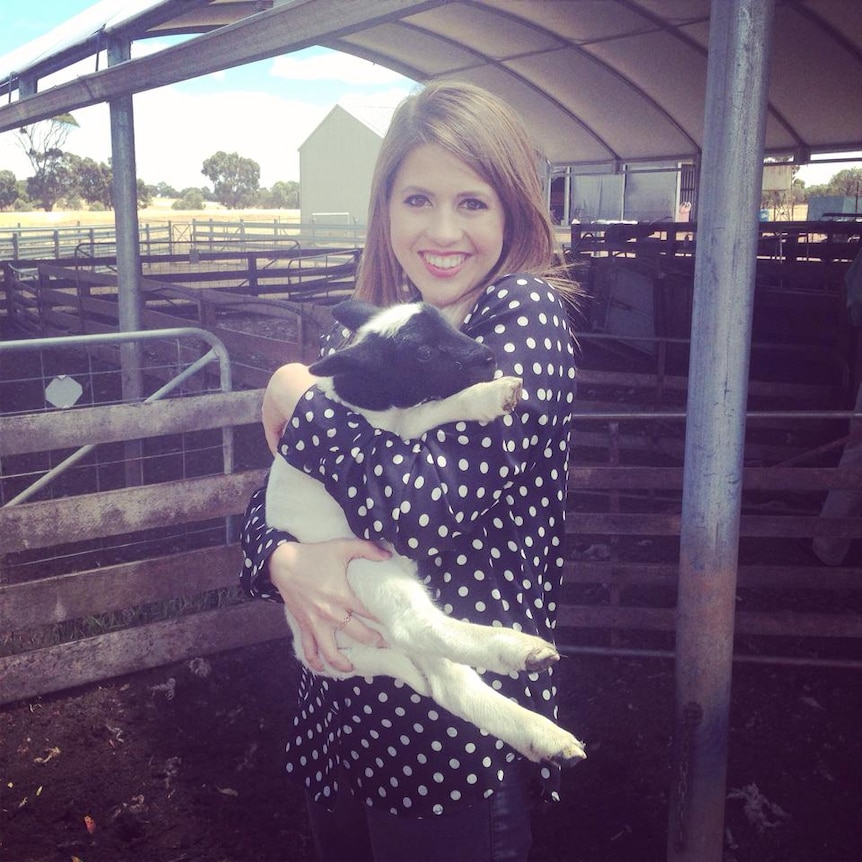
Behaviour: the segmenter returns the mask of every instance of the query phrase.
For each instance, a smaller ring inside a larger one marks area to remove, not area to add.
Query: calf
[[[479,667],[502,673],[544,670],[560,658],[554,646],[540,638],[505,628],[468,623],[447,616],[436,606],[418,576],[415,563],[393,551],[390,559],[381,563],[358,559],[349,564],[347,576],[353,591],[380,623],[367,623],[381,632],[386,645],[379,649],[352,640],[345,629],[337,632],[337,643],[354,667],[349,674],[327,665],[325,674],[333,678],[389,676],[399,679],[481,729],[501,739],[533,761],[572,765],[586,756],[581,742],[546,718],[524,708],[486,685],[474,668]],[[318,385],[329,397],[362,414],[372,425],[410,440],[441,424],[457,421],[491,422],[516,408],[521,396],[521,380],[513,377],[495,377],[496,363],[490,349],[454,329],[437,309],[419,302],[383,309],[349,300],[334,309],[335,318],[357,333],[354,344],[311,365],[310,371],[321,378]],[[276,456],[267,485],[266,508],[268,525],[291,533],[299,542],[317,542],[353,536],[343,511],[319,481],[291,467],[283,457]],[[287,612],[297,656],[306,665],[297,624]]]

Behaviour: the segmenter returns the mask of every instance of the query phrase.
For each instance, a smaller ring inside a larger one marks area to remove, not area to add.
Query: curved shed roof
[[[0,58],[0,94],[13,92],[21,81],[32,80],[98,51],[112,35],[134,40],[167,32],[202,34],[174,48],[128,63],[140,67],[134,74],[115,75],[109,88],[87,87],[91,99],[68,90],[67,111],[124,92],[135,92],[316,44],[355,54],[422,81],[445,76],[473,81],[504,96],[526,120],[547,160],[559,164],[598,164],[696,158],[702,151],[710,0],[401,0],[353,0],[348,5],[339,0],[135,0],[104,0],[88,12],[83,30],[78,16],[66,39],[61,27],[51,48],[28,57],[25,49],[16,51],[14,70]],[[812,152],[835,152],[862,149],[862,15],[856,0],[776,0],[765,146],[766,154],[789,154],[804,162]],[[52,114],[48,98],[30,96],[0,107],[0,131]],[[82,77],[98,83],[107,70]],[[174,63],[160,63],[159,58],[170,54]]]

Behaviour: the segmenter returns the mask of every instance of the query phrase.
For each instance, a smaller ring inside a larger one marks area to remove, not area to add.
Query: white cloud
[[[387,67],[372,63],[351,55],[332,52],[324,54],[285,55],[275,59],[269,72],[272,76],[293,80],[316,81],[338,81],[354,86],[370,85],[375,86],[413,82]]]
[[[394,107],[417,86],[414,82],[385,68],[349,55],[315,49],[274,59],[268,82],[259,80],[259,86],[234,83],[234,89],[228,89],[230,78],[219,72],[197,79],[193,87],[179,84],[137,94],[134,99],[137,174],[148,183],[166,182],[180,189],[208,183],[200,171],[204,160],[219,150],[235,152],[261,165],[261,186],[268,187],[279,180],[299,180],[298,148],[337,102],[349,106]],[[109,108],[102,104],[72,112],[80,126],[70,134],[65,147],[72,153],[107,163],[111,156]],[[33,174],[28,161],[18,145],[15,132],[0,134],[0,170],[9,169],[20,179]],[[45,86],[95,71],[96,59],[92,58],[55,74]],[[169,40],[154,40],[134,44],[135,57],[166,48]],[[300,88],[272,87],[273,77],[307,81]],[[98,58],[101,69],[105,66],[104,56]]]
[[[331,108],[307,104],[260,92],[231,91],[190,94],[173,86],[138,94],[134,98],[136,164],[138,176],[150,183],[166,182],[178,188],[209,184],[201,172],[203,161],[217,151],[236,152],[257,162],[261,168],[261,186],[268,187],[279,180],[299,180],[298,148]],[[109,110],[104,104],[73,112],[80,126],[69,135],[66,147],[70,152],[108,163],[111,154]],[[19,179],[33,174],[28,161],[15,140],[17,133],[0,134],[0,169],[12,170]]]
[[[352,106],[365,107],[371,105],[384,108],[395,108],[414,89],[415,85],[410,87],[396,87],[385,90],[376,91],[371,95],[366,93],[346,92],[339,100],[339,104],[348,107]]]
[[[191,94],[169,87],[137,95],[135,102],[136,145],[138,174],[148,182],[165,181],[177,187],[198,186],[209,183],[200,171],[203,161],[217,151],[236,152],[257,162],[261,168],[261,185],[267,187],[280,180],[299,180],[298,148],[325,115],[327,109],[255,91],[229,91],[207,94]]]

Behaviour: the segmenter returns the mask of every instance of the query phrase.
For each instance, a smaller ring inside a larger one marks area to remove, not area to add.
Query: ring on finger
[[[343,619],[338,625],[336,629],[336,633],[342,631],[351,620],[353,615],[353,611],[348,611],[348,612]]]

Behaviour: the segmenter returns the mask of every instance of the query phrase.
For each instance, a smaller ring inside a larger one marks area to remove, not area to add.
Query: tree
[[[854,197],[862,197],[862,168],[853,168],[840,171],[833,176],[827,185],[828,190],[826,194]]]
[[[18,183],[14,173],[8,170],[0,170],[0,209],[4,209],[12,206],[18,198]]]
[[[177,198],[172,205],[172,209],[177,210],[203,210],[205,207],[204,197],[200,189],[192,188],[186,188]]]
[[[219,151],[204,161],[202,173],[213,183],[215,198],[229,209],[235,209],[250,205],[255,201],[259,187],[260,169],[259,164],[250,159],[244,158],[235,152],[230,154]]]
[[[272,208],[287,209],[298,209],[300,205],[300,189],[299,182],[295,181],[279,181],[274,184],[271,191],[272,196],[271,201]]]
[[[145,209],[152,201],[153,197],[153,187],[149,185],[141,178],[137,178],[136,186],[137,209]]]
[[[176,198],[180,196],[180,193],[171,185],[163,181],[162,181],[155,185],[155,195],[159,197],[168,198]]]
[[[98,163],[90,157],[82,158],[73,154],[67,154],[67,163],[74,176],[76,188],[81,197],[89,204],[99,204],[107,208],[112,208],[112,172],[110,167],[104,163]]]
[[[812,197],[829,196],[845,196],[862,198],[862,168],[852,168],[840,171],[835,174],[824,184],[820,184],[804,188],[806,200]]]
[[[72,177],[64,158],[65,154],[63,149],[70,132],[79,125],[72,115],[67,113],[33,125],[22,127],[19,131],[19,143],[27,156],[35,174],[27,180],[28,196],[40,204],[45,211],[51,211],[58,200],[71,189]]]

